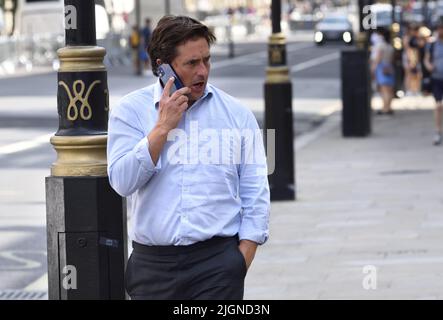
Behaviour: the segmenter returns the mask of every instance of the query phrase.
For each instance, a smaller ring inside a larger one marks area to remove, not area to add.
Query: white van
[[[64,30],[63,24],[64,16],[64,0],[18,0],[15,18],[14,34],[21,36],[30,36],[38,34],[45,34],[64,35]]]
[[[15,21],[15,27],[14,34],[22,36],[43,35],[64,35],[64,0],[18,0]],[[96,27],[97,39],[104,39],[110,30],[110,22],[105,8],[99,5],[95,5],[96,21]]]

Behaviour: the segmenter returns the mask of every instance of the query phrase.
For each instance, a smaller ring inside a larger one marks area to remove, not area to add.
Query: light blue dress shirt
[[[158,106],[163,90],[159,82],[150,86],[133,92],[121,99],[120,103],[111,110],[109,122],[107,155],[109,180],[115,191],[125,197],[131,197],[132,209],[132,240],[145,245],[187,245],[216,236],[232,236],[239,233],[239,239],[247,239],[262,244],[267,240],[270,206],[270,197],[267,176],[266,160],[261,135],[250,135],[250,131],[259,132],[259,128],[253,113],[228,94],[208,84],[202,97],[193,104],[183,115],[176,129],[170,132],[156,166],[152,161],[149,151],[148,135],[155,125],[158,118]]]

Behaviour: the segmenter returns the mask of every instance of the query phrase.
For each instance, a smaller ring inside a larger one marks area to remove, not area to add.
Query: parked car
[[[347,44],[352,44],[354,39],[353,33],[352,26],[351,22],[345,14],[331,14],[325,16],[321,21],[316,24],[314,36],[314,40],[317,45],[323,44],[327,41],[341,41]]]

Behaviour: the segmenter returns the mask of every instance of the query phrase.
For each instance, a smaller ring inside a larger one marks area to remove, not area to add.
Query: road
[[[58,126],[56,108],[56,93],[57,87],[56,72],[51,73],[0,79],[0,173],[2,177],[0,181],[0,299],[24,297],[25,292],[35,292],[34,298],[41,298],[46,284],[46,249],[44,177],[48,175],[50,166],[55,159],[55,152],[48,141]],[[293,83],[293,104],[296,135],[302,135],[321,123],[324,117],[339,107],[340,86],[339,51],[347,48],[336,44],[316,48],[312,42],[290,42],[287,47],[288,64],[291,69],[291,76]],[[213,48],[212,68],[210,82],[236,97],[253,110],[258,120],[262,125],[264,108],[263,101],[263,88],[267,58],[267,50],[266,43],[252,43],[236,44],[236,58],[227,60],[227,49],[221,46]],[[134,77],[131,73],[130,67],[110,67],[108,75],[109,87],[111,95],[111,107],[126,93],[155,81],[154,76]]]

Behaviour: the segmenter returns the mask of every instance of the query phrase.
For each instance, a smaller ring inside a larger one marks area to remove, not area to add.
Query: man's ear
[[[156,61],[157,65],[161,65],[162,63],[161,59],[156,59]]]

